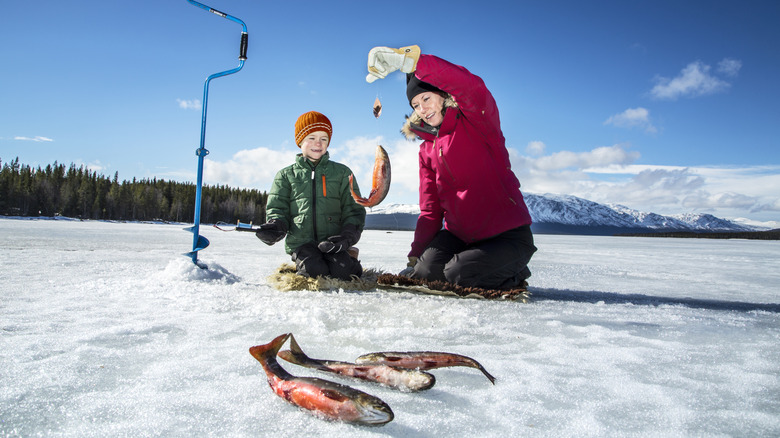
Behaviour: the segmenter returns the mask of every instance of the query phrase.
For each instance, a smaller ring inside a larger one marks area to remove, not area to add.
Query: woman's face
[[[321,159],[326,152],[329,144],[330,139],[326,131],[315,131],[305,136],[300,145],[303,156],[308,159],[315,162]]]
[[[442,123],[443,119],[444,98],[439,93],[433,92],[424,92],[415,96],[411,101],[411,105],[415,112],[428,124],[434,127],[438,127]]]

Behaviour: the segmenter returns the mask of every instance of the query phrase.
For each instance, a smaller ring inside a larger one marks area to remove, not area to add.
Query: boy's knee
[[[292,258],[296,265],[297,272],[302,275],[314,278],[314,277],[328,275],[329,271],[328,265],[323,258],[322,254],[316,247],[308,245],[303,245],[297,249],[292,255]]]
[[[326,255],[325,257],[329,266],[330,276],[340,279],[350,281],[352,276],[360,277],[362,274],[362,267],[357,259],[353,258],[346,252],[343,252],[332,255]]]

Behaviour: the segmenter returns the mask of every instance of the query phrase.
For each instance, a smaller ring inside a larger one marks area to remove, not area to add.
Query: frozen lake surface
[[[287,258],[281,244],[268,248],[250,233],[225,233],[203,225],[202,232],[212,243],[199,257],[210,269],[200,270],[181,254],[191,249],[191,236],[180,225],[0,219],[0,436],[244,436],[439,437],[468,436],[780,436],[780,242],[536,235],[538,250],[531,263],[531,303],[496,302],[379,291],[277,292],[265,280]],[[405,393],[367,383],[343,380],[280,361],[291,374],[331,379],[376,395],[393,407],[395,421],[376,429],[320,420],[288,404],[271,392],[259,363],[249,355],[248,348],[291,331],[306,352],[316,358],[351,361],[363,353],[386,350],[436,350],[463,354],[478,360],[497,380],[495,387],[478,371],[467,367],[434,370],[438,383],[426,392]],[[363,266],[396,272],[404,268],[412,232],[366,231],[359,245]]]

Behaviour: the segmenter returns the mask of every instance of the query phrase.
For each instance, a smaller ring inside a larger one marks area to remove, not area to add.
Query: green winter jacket
[[[289,254],[302,245],[308,243],[318,243],[332,236],[340,234],[343,226],[347,224],[354,224],[360,232],[364,228],[366,212],[365,208],[357,204],[351,196],[349,185],[349,177],[353,172],[345,165],[330,160],[327,151],[316,166],[300,154],[297,154],[295,163],[279,171],[275,177],[267,200],[266,211],[266,221],[274,219],[284,221],[288,228],[285,244],[285,251]],[[360,195],[356,180],[354,185],[355,193]]]

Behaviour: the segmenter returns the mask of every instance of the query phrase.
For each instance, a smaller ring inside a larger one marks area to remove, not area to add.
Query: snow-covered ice
[[[379,291],[277,292],[265,280],[286,258],[281,244],[268,248],[249,233],[225,233],[202,225],[211,246],[199,254],[210,269],[201,270],[181,254],[190,250],[192,237],[178,225],[40,220],[0,219],[0,436],[375,436],[416,437],[491,436],[779,436],[780,428],[780,242],[536,235],[538,250],[531,263],[533,301],[528,304],[448,298]],[[381,428],[368,428],[324,421],[291,406],[270,391],[259,363],[249,355],[248,348],[290,331],[311,357],[349,361],[364,353],[385,350],[439,350],[472,356],[497,378],[495,387],[478,371],[467,367],[434,370],[438,383],[426,392],[406,393],[357,381],[347,381],[279,361],[292,374],[325,378],[348,384],[384,399],[395,411],[395,420]],[[396,272],[404,267],[412,232],[366,231],[359,245],[363,266]]]

